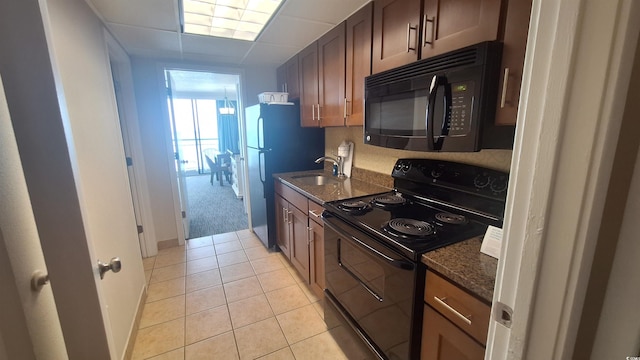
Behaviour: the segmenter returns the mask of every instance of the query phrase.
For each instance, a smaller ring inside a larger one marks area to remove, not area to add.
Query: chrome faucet
[[[337,158],[333,158],[328,156],[324,156],[315,160],[315,163],[319,163],[323,161],[331,161],[335,165],[338,167],[338,172],[337,176],[341,178],[347,177],[346,176],[343,172],[343,160],[344,160],[341,156],[337,156]]]

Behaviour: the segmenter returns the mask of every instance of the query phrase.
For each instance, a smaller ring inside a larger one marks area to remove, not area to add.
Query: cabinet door
[[[285,256],[289,259],[291,259],[290,243],[289,234],[289,223],[288,206],[288,202],[279,195],[275,193],[276,220],[276,224],[277,244],[280,249]]]
[[[421,360],[480,360],[484,359],[485,348],[430,307],[424,304],[423,327],[421,349]]]
[[[318,104],[318,61],[317,42],[314,42],[298,54],[300,93],[301,126],[306,127],[319,127],[319,122],[316,115],[316,111]]]
[[[364,7],[350,17],[346,22],[346,71],[345,94],[346,99],[345,110],[345,126],[362,126],[364,119],[364,78],[371,74],[372,19],[373,3],[369,3]]]
[[[426,58],[485,41],[497,40],[500,22],[501,0],[450,0],[446,1],[434,0],[425,0],[423,12],[423,24],[421,58]]]
[[[300,95],[299,90],[298,59],[297,55],[288,60],[284,65],[285,67],[285,72],[286,84],[285,91],[289,93],[289,99],[297,99]]]
[[[511,0],[508,4],[503,43],[502,64],[502,69],[500,81],[500,93],[496,110],[496,125],[515,125],[517,117],[520,91],[530,16],[532,0]]]
[[[286,75],[286,63],[277,68],[276,72],[277,82],[277,91],[286,92],[286,86],[287,80]]]
[[[372,71],[376,73],[418,60],[418,45],[420,29],[420,0],[376,0],[374,4],[374,18]]]
[[[318,297],[322,297],[325,286],[324,248],[324,232],[323,225],[310,218],[309,224],[310,230],[309,229],[310,243],[310,257],[311,261],[310,268],[310,281],[311,287]]]
[[[343,126],[345,115],[344,111],[345,91],[345,23],[343,22],[335,27],[323,36],[317,41],[318,47],[318,78],[319,104],[316,114],[320,121],[320,126]]]
[[[307,215],[295,207],[293,206],[289,206],[289,228],[291,243],[291,262],[303,278],[309,283],[309,266],[310,262],[309,253],[308,219]]]

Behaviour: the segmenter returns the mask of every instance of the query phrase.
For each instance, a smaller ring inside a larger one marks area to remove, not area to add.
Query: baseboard
[[[131,359],[132,357],[134,347],[141,318],[143,312],[147,297],[147,286],[146,283],[142,290],[139,300],[138,307],[136,313],[134,322],[131,330],[123,359]]]
[[[175,247],[179,246],[179,242],[178,239],[172,239],[168,240],[158,241],[157,246],[158,250],[160,250]]]

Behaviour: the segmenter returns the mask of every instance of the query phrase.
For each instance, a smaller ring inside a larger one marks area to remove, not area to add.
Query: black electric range
[[[394,189],[390,192],[325,203],[323,216],[325,225],[325,258],[326,298],[364,340],[379,359],[411,359],[419,357],[419,340],[422,316],[421,296],[424,290],[424,267],[419,260],[423,253],[484,234],[489,225],[502,227],[508,179],[508,174],[476,166],[438,160],[418,159],[398,159],[392,171]]]

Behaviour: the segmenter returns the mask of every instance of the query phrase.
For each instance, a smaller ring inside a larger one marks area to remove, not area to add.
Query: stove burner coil
[[[389,221],[386,226],[391,230],[395,231],[401,235],[406,235],[414,237],[425,237],[430,235],[434,233],[434,228],[429,223],[422,221],[412,219],[404,218],[397,218]]]
[[[462,215],[460,215],[444,212],[440,212],[442,213],[437,213],[435,216],[436,220],[437,220],[445,224],[449,224],[458,225],[469,223],[466,217]]]
[[[383,207],[388,206],[396,206],[405,204],[407,201],[406,199],[400,196],[394,195],[382,195],[384,196],[379,196],[372,199],[372,202],[375,204]]]
[[[341,203],[340,203],[338,207],[343,210],[349,212],[362,212],[366,211],[370,209],[370,205],[367,203],[359,200],[357,201],[345,201]]]

